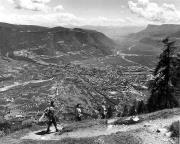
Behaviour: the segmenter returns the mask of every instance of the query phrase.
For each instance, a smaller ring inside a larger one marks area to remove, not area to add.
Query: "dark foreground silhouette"
[[[55,131],[51,131],[47,133],[47,132],[48,131],[45,130],[35,133],[37,135],[43,135],[53,133],[55,133]]]

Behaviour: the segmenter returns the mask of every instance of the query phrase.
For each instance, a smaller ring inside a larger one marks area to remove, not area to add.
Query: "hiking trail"
[[[95,137],[103,135],[110,135],[119,132],[131,132],[136,131],[134,134],[142,139],[144,144],[151,144],[149,143],[158,144],[171,144],[172,140],[169,138],[168,133],[165,128],[171,124],[171,123],[175,121],[180,120],[180,116],[173,116],[173,117],[165,119],[159,119],[147,121],[131,125],[113,125],[112,123],[117,120],[115,119],[108,120],[108,124],[106,125],[99,125],[91,127],[84,128],[80,128],[69,132],[65,132],[61,134],[55,133],[54,134],[55,130],[52,126],[51,129],[52,133],[43,135],[39,135],[36,133],[43,131],[43,130],[34,131],[29,133],[22,137],[21,136],[21,140],[27,139],[32,140],[47,140],[45,141],[52,140],[61,140],[65,138],[80,138]],[[58,129],[62,129],[63,125],[58,125]],[[157,133],[157,130],[162,130],[162,132]],[[64,127],[66,126],[65,124]]]

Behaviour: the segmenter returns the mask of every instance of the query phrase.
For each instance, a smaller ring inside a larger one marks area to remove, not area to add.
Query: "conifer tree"
[[[173,76],[174,70],[172,60],[173,62],[173,55],[175,48],[174,43],[175,43],[174,41],[170,41],[169,38],[167,38],[162,41],[164,45],[164,48],[162,53],[160,54],[159,61],[154,71],[154,75],[155,79],[154,78],[153,84],[151,88],[151,95],[149,99],[148,100],[148,108],[149,112],[150,112],[167,108],[171,108],[179,106],[178,105],[178,103],[174,95],[174,89],[171,80]]]

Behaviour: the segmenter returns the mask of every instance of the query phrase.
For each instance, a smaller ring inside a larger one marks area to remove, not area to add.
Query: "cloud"
[[[15,8],[18,9],[23,9],[35,11],[42,11],[46,12],[50,10],[50,7],[46,4],[50,2],[50,0],[7,0],[12,4],[14,4]]]
[[[116,26],[121,25],[126,23],[125,19],[120,18],[112,19],[105,17],[100,16],[96,18],[87,19],[84,21],[85,25],[89,25],[89,24],[93,25],[106,26]]]
[[[0,12],[5,10],[6,9],[2,6],[0,6]]]
[[[96,25],[103,26],[116,26],[127,25],[127,20],[125,19],[110,19],[105,17],[89,18],[85,18],[79,17],[71,13],[61,12],[52,13],[45,13],[26,15],[28,14],[23,14],[9,13],[8,15],[6,14],[0,13],[0,17],[1,21],[9,23],[18,24],[22,24],[29,25],[29,24],[34,25],[49,26],[47,27],[61,26],[72,25],[76,26],[89,25],[93,25],[98,26]]]
[[[75,15],[65,10],[64,9],[62,5],[58,5],[54,7],[48,7],[48,3],[52,0],[8,0],[7,4],[11,4],[11,6],[7,5],[4,4],[5,10],[1,10],[1,6],[0,9],[0,21],[3,22],[11,23],[15,24],[34,25],[49,26],[47,27],[62,26],[70,25],[79,26],[85,25],[106,26],[117,26],[134,25],[138,25],[138,22],[134,22],[135,20],[131,18],[125,18],[127,17],[121,18],[111,18],[99,16],[85,18],[78,15],[78,16]],[[0,0],[0,6],[3,5]],[[26,10],[31,10],[30,12],[28,11],[23,11]],[[12,9],[12,5],[14,6]],[[13,8],[15,7],[16,9]]]
[[[29,15],[23,14],[10,13],[5,15],[4,13],[0,13],[0,18],[1,22],[5,22],[15,24],[33,25],[38,25],[51,27],[58,26],[63,26],[71,24],[72,25],[81,25],[85,20],[83,18],[77,17],[74,15],[70,13],[49,13],[33,14]]]
[[[40,12],[34,11],[29,13],[28,11],[24,13],[20,13],[23,12],[22,9],[18,9],[13,12],[9,11],[10,10],[6,8],[4,9],[0,7],[0,21],[14,24],[34,25],[49,26],[47,27],[62,26],[72,25],[76,26],[89,25],[110,26],[113,26],[126,25],[127,20],[119,18],[115,19],[99,16],[96,17],[86,18],[79,16],[74,15],[73,13],[67,12],[64,9],[62,5],[57,5],[57,6],[53,8],[47,12]],[[34,2],[40,3],[43,1],[41,0],[34,0]],[[49,0],[46,0],[45,3],[49,2]],[[12,4],[14,3],[14,0],[11,1],[13,1]]]
[[[32,0],[32,2],[43,3],[48,3],[52,0]]]
[[[148,0],[137,0],[137,2],[129,1],[128,4],[129,8],[131,11],[133,13],[148,20],[153,22],[166,23],[176,23],[180,22],[180,11],[177,10],[175,6],[176,5],[170,4],[165,3],[161,5],[161,6],[154,2],[152,2]]]
[[[55,12],[58,12],[64,10],[64,7],[61,5],[59,5],[53,8]]]

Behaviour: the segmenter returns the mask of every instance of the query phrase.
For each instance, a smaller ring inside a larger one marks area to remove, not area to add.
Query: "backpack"
[[[52,107],[48,107],[45,111],[45,116],[49,118],[50,119],[52,119],[54,116],[55,109]]]

